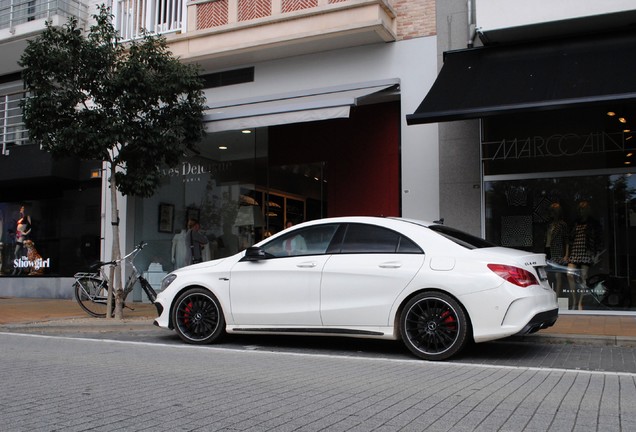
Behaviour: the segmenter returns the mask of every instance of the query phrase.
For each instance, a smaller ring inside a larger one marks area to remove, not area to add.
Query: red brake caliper
[[[192,308],[193,304],[191,300],[186,306],[184,312],[183,317],[183,321],[186,326],[190,325],[189,324],[190,319],[190,315],[192,311]]]
[[[452,330],[456,330],[456,323],[457,323],[455,318],[451,313],[450,311],[444,311],[441,316],[444,323],[448,328]]]

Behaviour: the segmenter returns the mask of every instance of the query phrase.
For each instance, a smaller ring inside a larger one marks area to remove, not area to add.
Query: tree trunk
[[[115,175],[116,165],[111,163],[110,177],[109,179],[111,195],[111,223],[113,232],[112,255],[112,261],[121,259],[120,248],[120,241],[119,218],[117,199],[117,190],[115,180]],[[107,308],[109,312],[112,304],[111,299],[114,296],[115,304],[115,319],[123,319],[123,292],[121,280],[121,274],[122,270],[118,264],[114,269],[114,279],[111,271],[111,287],[109,287],[109,299]],[[111,315],[107,312],[107,316]]]

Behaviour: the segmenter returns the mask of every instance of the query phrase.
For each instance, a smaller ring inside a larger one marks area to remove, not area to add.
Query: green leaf
[[[37,38],[30,40],[19,62],[23,69],[23,77],[28,96],[22,103],[25,124],[32,142],[40,145],[55,157],[76,156],[83,159],[113,161],[121,170],[115,174],[116,188],[124,194],[146,197],[153,195],[159,185],[162,168],[175,166],[186,150],[193,150],[204,135],[203,119],[204,99],[197,66],[181,64],[169,51],[164,37],[146,34],[142,39],[123,45],[112,23],[110,8],[100,5],[94,23],[86,34],[79,26],[77,19],[71,17],[63,27],[55,27],[47,22],[46,28]]]

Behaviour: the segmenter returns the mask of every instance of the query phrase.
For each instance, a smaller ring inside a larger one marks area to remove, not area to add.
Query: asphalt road
[[[560,339],[550,342],[538,337],[538,343],[511,338],[471,346],[462,354],[450,361],[462,364],[482,364],[500,366],[529,367],[610,372],[636,373],[636,346],[617,346],[594,343],[585,343],[575,340]],[[344,356],[353,357],[378,358],[420,362],[400,342],[332,337],[310,337],[247,335],[226,335],[222,342],[201,348],[220,348],[232,350]],[[0,326],[0,332],[7,331],[46,335],[57,335],[74,338],[105,339],[142,342],[154,344],[183,345],[176,333],[153,326],[150,321],[133,321],[125,323],[105,325],[104,321],[87,320],[64,321],[22,326]]]
[[[636,374],[521,365],[535,358],[564,355],[559,350],[549,353],[551,347],[502,342],[471,351],[457,361],[432,363],[418,360],[393,343],[316,339],[310,343],[304,338],[230,338],[222,345],[197,347],[181,344],[173,335],[157,328],[133,328],[71,335],[58,332],[0,333],[0,415],[3,431],[386,431],[603,431],[636,430]],[[586,346],[577,355],[584,358]]]

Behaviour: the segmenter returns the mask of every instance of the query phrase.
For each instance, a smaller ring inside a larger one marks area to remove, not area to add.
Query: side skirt
[[[275,328],[271,327],[253,328],[232,327],[229,331],[233,333],[275,333],[279,334],[283,333],[306,334],[317,334],[359,336],[370,336],[381,337],[386,335],[381,332],[338,328]]]

